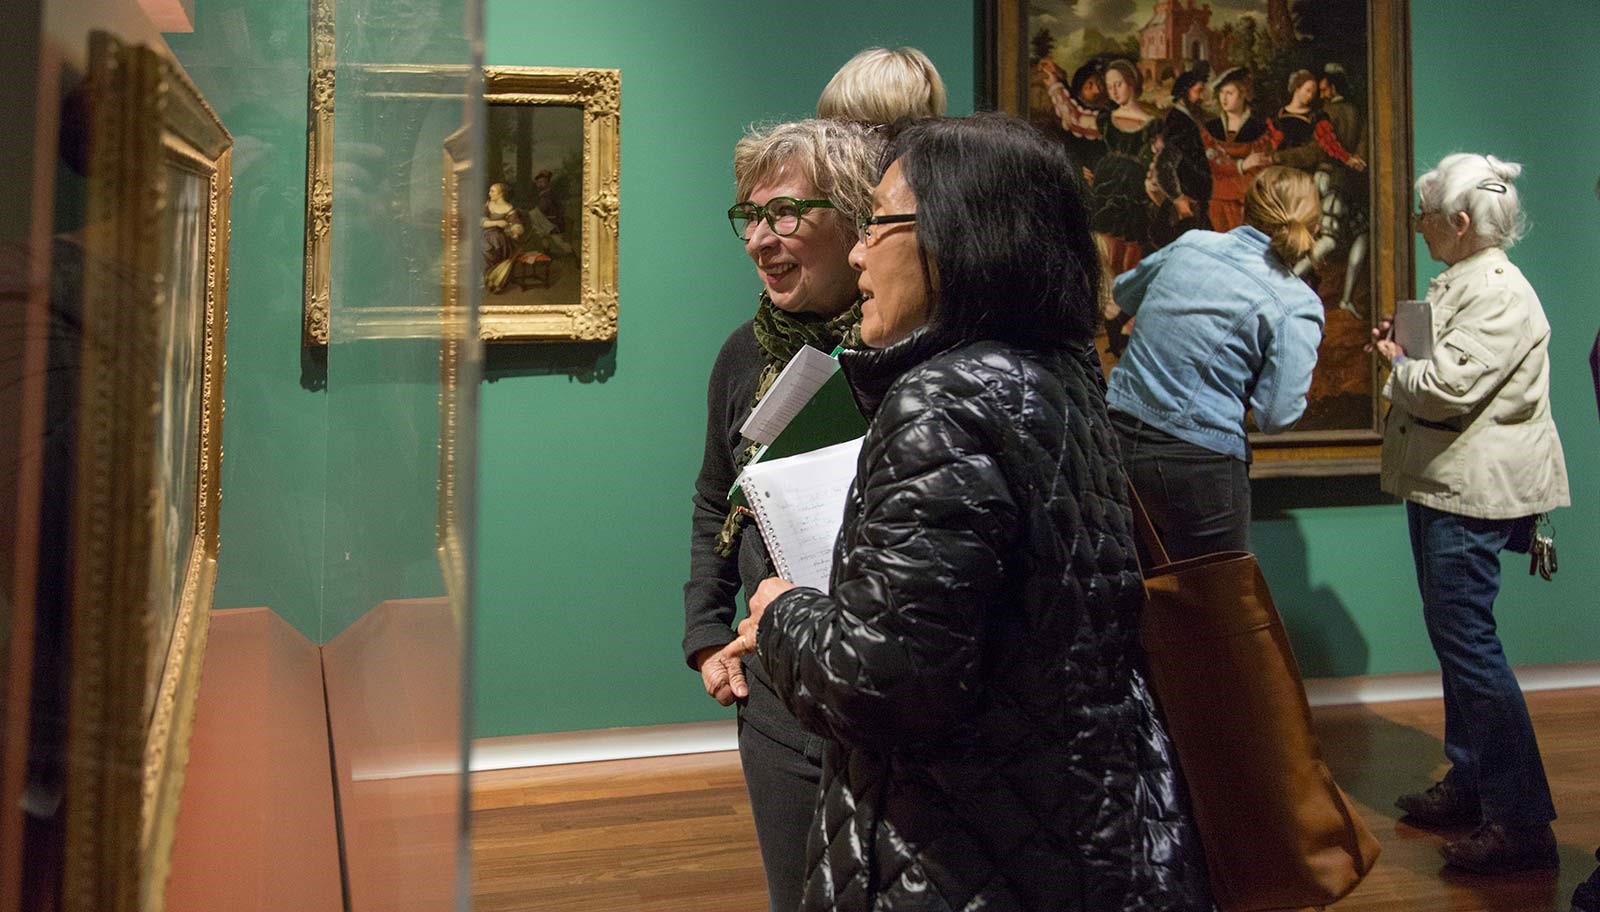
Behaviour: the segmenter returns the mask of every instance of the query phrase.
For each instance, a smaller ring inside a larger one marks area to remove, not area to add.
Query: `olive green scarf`
[[[860,346],[861,301],[857,300],[849,309],[832,318],[822,318],[814,315],[789,313],[776,307],[764,291],[760,296],[758,307],[753,323],[753,330],[764,361],[752,403],[752,408],[765,395],[783,369],[804,344],[830,353],[840,345],[851,348]],[[741,531],[751,518],[750,510],[736,505],[728,512],[714,549],[720,556],[728,557],[733,554]],[[761,446],[750,440],[735,461],[735,472],[741,472]]]

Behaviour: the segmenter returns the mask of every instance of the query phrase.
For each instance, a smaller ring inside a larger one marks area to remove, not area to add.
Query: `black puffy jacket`
[[[1136,629],[1142,594],[1122,473],[1093,356],[1040,355],[991,341],[944,347],[924,333],[888,349],[844,354],[845,368],[871,423],[848,500],[828,594],[796,587],[771,602],[760,624],[757,644],[777,691],[806,726],[832,739],[808,853],[805,910],[1087,910],[1200,910],[1210,908],[1201,858],[1176,779],[1171,751],[1140,676]]]

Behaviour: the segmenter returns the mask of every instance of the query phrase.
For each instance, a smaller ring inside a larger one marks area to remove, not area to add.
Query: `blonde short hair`
[[[853,121],[872,125],[892,123],[903,118],[943,117],[947,100],[946,89],[932,61],[920,50],[908,47],[892,50],[874,46],[860,52],[840,68],[823,90],[817,105],[817,117]]]
[[[753,187],[786,173],[805,180],[817,195],[834,203],[842,233],[853,237],[856,217],[871,212],[871,194],[876,181],[876,167],[884,140],[874,131],[862,124],[822,119],[810,119],[762,127],[752,126],[734,147],[734,167],[736,202],[748,201]]]
[[[1270,247],[1287,269],[1311,252],[1321,220],[1321,201],[1312,177],[1304,171],[1282,166],[1270,166],[1261,171],[1250,184],[1245,197],[1245,222],[1268,235]]]

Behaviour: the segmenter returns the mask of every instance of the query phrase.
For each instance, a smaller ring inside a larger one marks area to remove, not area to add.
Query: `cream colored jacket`
[[[1504,519],[1539,513],[1571,503],[1561,443],[1550,412],[1547,353],[1550,327],[1535,291],[1501,248],[1484,249],[1450,267],[1429,283],[1434,343],[1431,359],[1401,359],[1383,389],[1392,406],[1385,422],[1380,483],[1384,491],[1433,508],[1471,517]]]

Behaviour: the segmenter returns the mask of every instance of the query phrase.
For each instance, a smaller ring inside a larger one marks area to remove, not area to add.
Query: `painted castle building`
[[[1200,62],[1210,63],[1214,71],[1222,68],[1229,56],[1228,37],[1210,28],[1212,13],[1210,5],[1196,5],[1196,0],[1158,0],[1148,23],[1139,30],[1140,59],[1139,66],[1146,85],[1170,80]]]

